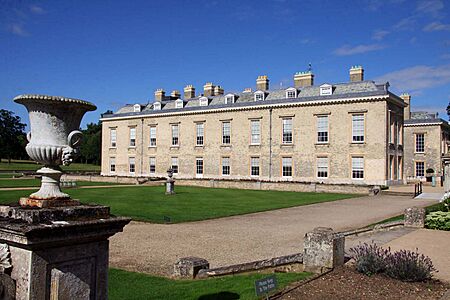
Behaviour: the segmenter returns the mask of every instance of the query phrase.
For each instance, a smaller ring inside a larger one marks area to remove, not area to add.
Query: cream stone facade
[[[303,183],[385,185],[403,183],[403,116],[405,104],[403,99],[388,91],[389,84],[378,85],[371,81],[364,81],[362,67],[352,67],[350,83],[313,85],[314,74],[307,72],[295,74],[293,87],[284,90],[269,90],[268,76],[259,76],[257,80],[257,91],[246,91],[235,94],[224,94],[223,89],[210,83],[205,84],[204,95],[195,97],[192,86],[187,86],[184,91],[185,99],[179,99],[180,93],[174,90],[169,97],[161,90],[155,91],[155,102],[148,105],[130,105],[102,118],[102,176],[165,177],[170,166],[176,170],[174,177],[179,179],[236,180],[275,182],[285,181]]]
[[[436,177],[436,182],[440,185],[443,174],[442,156],[448,152],[448,146],[447,144],[450,140],[450,127],[447,121],[441,119],[435,114],[423,112],[413,112],[405,111],[405,116],[410,115],[409,119],[405,119],[405,167],[406,177],[408,181],[416,181],[418,180],[425,181],[428,176],[429,181],[432,175]],[[434,172],[427,172],[430,168]],[[409,110],[409,107],[404,109]]]

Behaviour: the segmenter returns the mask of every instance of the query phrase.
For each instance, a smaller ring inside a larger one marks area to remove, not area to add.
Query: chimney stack
[[[251,93],[252,92],[252,88],[245,88],[243,91],[243,93]]]
[[[400,96],[407,105],[408,106],[404,108],[404,120],[406,120],[410,119],[411,111],[410,103],[411,99],[411,98],[410,94],[406,93],[402,93]]]
[[[297,72],[294,76],[294,82],[295,88],[301,88],[314,85],[314,75],[311,71],[307,71],[305,72]]]
[[[263,76],[258,76],[257,80],[256,81],[256,89],[259,90],[265,91],[269,89],[269,80],[267,76],[265,75],[261,75]]]
[[[181,95],[179,91],[177,90],[173,90],[170,95],[173,99],[174,98],[179,99]]]
[[[215,96],[219,95],[223,95],[224,93],[224,89],[220,86],[218,85],[214,87],[214,94]]]
[[[184,89],[184,99],[188,99],[196,97],[195,96],[195,87],[194,89],[193,85],[186,85],[186,87]]]
[[[204,95],[205,97],[214,96],[214,86],[211,82],[207,82],[206,84],[205,82],[204,89]]]
[[[157,89],[155,92],[155,101],[160,102],[163,100],[164,100],[165,96],[165,91],[162,89]]]
[[[350,70],[350,81],[353,82],[363,81],[364,79],[364,70],[362,66],[352,66]]]

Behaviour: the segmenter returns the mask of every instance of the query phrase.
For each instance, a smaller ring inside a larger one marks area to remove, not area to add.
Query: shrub
[[[389,253],[389,250],[385,250],[375,244],[370,244],[364,243],[350,249],[350,251],[355,261],[357,271],[366,275],[370,275],[382,272],[386,269],[386,258]]]
[[[404,281],[424,281],[432,278],[432,274],[436,270],[433,266],[432,262],[430,258],[418,253],[407,250],[401,250],[388,255],[386,262],[386,274],[391,277],[397,279]]]
[[[425,224],[427,228],[434,229],[450,231],[450,212],[437,211],[433,212],[432,212],[427,215],[425,220]]]

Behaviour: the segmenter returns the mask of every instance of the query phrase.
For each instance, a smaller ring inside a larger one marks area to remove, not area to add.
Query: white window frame
[[[265,99],[265,92],[261,91],[256,91],[254,94],[254,101],[264,101]]]
[[[209,101],[207,97],[202,97],[200,98],[199,99],[199,106],[208,106],[208,101]]]
[[[282,144],[293,144],[293,118],[289,117],[290,118],[282,118]]]
[[[133,107],[133,111],[136,112],[141,112],[141,105],[139,104],[135,104]]]
[[[261,141],[261,124],[260,120],[252,120],[250,121],[251,139],[251,145],[260,145]]]
[[[112,148],[116,148],[117,146],[117,128],[111,128],[110,131],[110,147]]]
[[[136,162],[135,157],[129,157],[128,162],[128,169],[130,174],[135,174],[136,172]]]
[[[233,94],[227,94],[225,97],[225,104],[233,104],[235,101],[235,95]]]
[[[201,123],[196,123],[196,146],[204,146],[204,124],[203,122]]]
[[[352,156],[351,161],[351,176],[353,180],[364,180],[365,174],[365,169],[364,167],[365,161],[363,156]]]
[[[352,114],[352,143],[364,143],[365,141],[365,114]]]
[[[161,110],[161,103],[159,102],[155,102],[153,105],[153,110]]]
[[[425,171],[426,169],[425,170],[426,165],[425,167],[425,162],[423,161],[415,161],[414,164],[415,177],[420,178],[426,177],[425,176]],[[420,164],[422,165],[422,169],[421,172],[422,170],[421,174],[423,175],[418,174],[420,169],[419,167],[418,169],[418,165]]]
[[[258,157],[251,157],[250,162],[250,176],[253,177],[259,177],[260,175],[260,158]]]
[[[414,136],[414,149],[415,153],[425,153],[425,134],[423,133],[415,133]]]
[[[156,157],[149,157],[149,174],[155,174],[156,172]]]
[[[231,143],[231,121],[223,121],[222,124],[222,144],[225,145],[230,145]]]
[[[327,115],[318,115],[316,120],[317,124],[316,123],[317,129],[317,143],[319,143],[324,144],[329,143],[329,116]],[[322,120],[326,120],[327,121],[322,121]],[[326,126],[323,125],[326,124]]]
[[[149,147],[156,147],[157,145],[157,130],[156,126],[153,125],[149,127]]]
[[[183,100],[179,99],[175,100],[175,108],[180,109],[178,108],[183,108]]]
[[[179,146],[179,142],[180,131],[179,133],[180,128],[179,124],[171,124],[171,135],[172,139],[171,142],[171,146],[175,147]]]
[[[136,147],[136,128],[135,126],[133,127],[129,127],[129,146],[132,147]]]
[[[204,161],[202,157],[197,157],[196,160],[196,167],[195,171],[196,173],[196,177],[203,177],[204,171]]]
[[[230,157],[222,157],[222,176],[230,176],[231,172],[230,159]]]
[[[293,176],[293,161],[292,157],[282,157],[282,159],[281,166],[282,164],[281,172],[282,178],[292,178]]]
[[[110,157],[109,162],[110,169],[109,167],[110,173],[116,173],[116,158],[114,157]]]
[[[173,174],[178,174],[179,172],[179,162],[178,157],[171,157],[171,167],[173,171]]]
[[[328,96],[333,94],[333,86],[329,84],[322,84],[320,87],[320,96]]]
[[[317,167],[316,174],[317,178],[322,179],[327,179],[329,175],[329,170],[328,172],[329,166],[329,161],[327,156],[318,156],[316,160],[316,169]]]
[[[293,98],[297,98],[297,89],[295,88],[288,88],[286,91],[286,98],[290,99]]]

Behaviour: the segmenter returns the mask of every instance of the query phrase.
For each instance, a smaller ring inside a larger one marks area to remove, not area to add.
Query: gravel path
[[[384,196],[355,198],[265,212],[198,222],[166,225],[137,222],[132,222],[126,226],[123,233],[117,234],[111,238],[110,251],[110,262],[111,266],[128,270],[160,275],[169,275],[176,260],[181,257],[196,256],[207,259],[212,267],[216,267],[291,254],[301,252],[303,247],[303,238],[305,233],[319,226],[331,227],[336,230],[345,230],[357,228],[403,213],[405,208],[413,206],[428,206],[438,201],[423,199],[412,199],[405,196]]]

